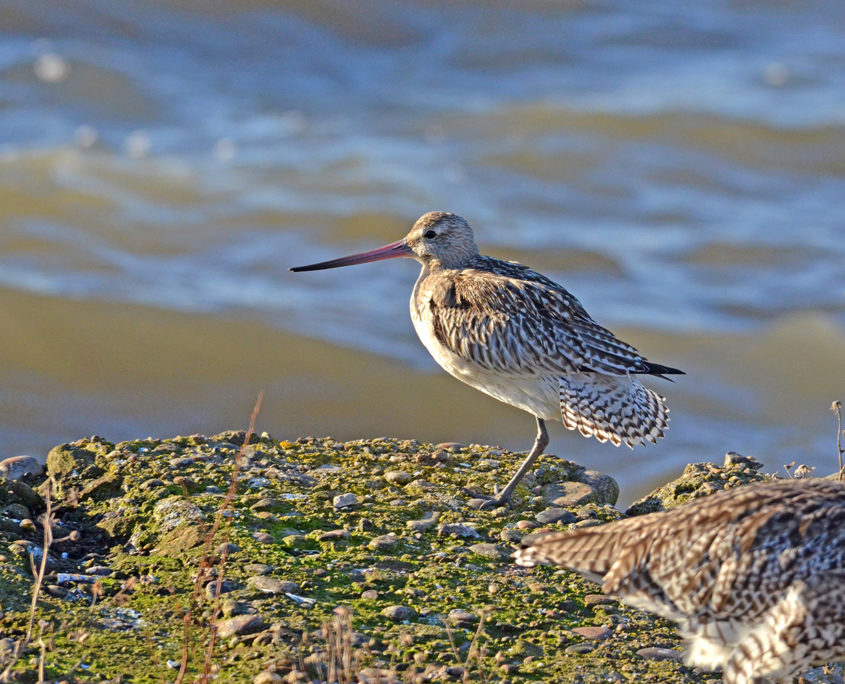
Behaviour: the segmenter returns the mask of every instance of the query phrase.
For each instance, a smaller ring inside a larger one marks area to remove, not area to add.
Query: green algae
[[[332,655],[333,633],[346,635],[359,668],[393,672],[398,681],[709,682],[719,676],[693,672],[676,661],[647,660],[635,652],[646,647],[681,648],[672,624],[606,599],[594,600],[599,588],[576,575],[554,568],[518,569],[508,557],[521,535],[535,527],[534,515],[547,506],[542,487],[567,480],[590,481],[582,467],[547,455],[516,492],[513,508],[482,512],[466,505],[473,492],[489,492],[514,471],[523,456],[478,445],[439,447],[409,440],[377,439],[340,443],[329,438],[277,441],[264,434],[242,448],[244,433],[231,431],[210,437],[191,436],[112,443],[96,436],[54,448],[48,462],[55,512],[62,526],[79,531],[79,540],[54,544],[37,615],[48,633],[45,666],[49,677],[80,681],[166,681],[174,678],[185,647],[189,656],[189,680],[202,673],[216,600],[210,587],[219,571],[229,583],[220,598],[229,616],[255,613],[264,621],[258,632],[233,635],[218,642],[212,660],[218,681],[248,681],[268,668],[284,676],[301,669],[318,681]],[[40,544],[39,535],[0,529],[0,634],[18,640],[25,632],[32,581],[26,557],[4,552],[17,538]],[[618,519],[621,514],[610,505],[590,503],[572,508],[580,526]],[[95,583],[57,583],[56,572],[84,573],[98,565],[112,571]],[[263,591],[248,581],[263,564],[270,576],[297,591]],[[206,539],[237,468],[236,493],[214,539]],[[38,648],[31,648],[14,666],[22,680],[35,681]],[[585,626],[608,626],[608,637],[589,641],[570,630]],[[356,503],[338,509],[333,502],[341,494],[354,494]],[[428,517],[435,522],[413,528],[407,524]],[[555,522],[541,529],[562,530],[571,526]],[[398,469],[410,477],[384,477]]]

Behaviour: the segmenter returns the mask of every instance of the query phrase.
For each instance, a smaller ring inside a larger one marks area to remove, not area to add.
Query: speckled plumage
[[[654,513],[602,526],[544,536],[516,554],[517,563],[529,566],[539,563],[558,564],[577,571],[602,585],[604,593],[616,595],[631,606],[652,611],[677,622],[689,644],[688,663],[709,669],[722,668],[726,684],[746,684],[762,678],[784,679],[812,665],[845,660],[845,483],[815,479],[752,484],[723,491],[669,511]]]
[[[670,415],[662,396],[640,384],[637,374],[675,374],[683,371],[648,362],[638,351],[595,322],[568,290],[523,265],[480,255],[471,228],[463,218],[446,212],[430,212],[422,216],[403,240],[369,252],[292,270],[315,270],[402,256],[414,257],[423,266],[410,301],[411,318],[418,336],[439,365],[456,378],[497,399],[527,411],[537,418],[538,436],[525,462],[495,503],[506,503],[517,483],[549,442],[543,420],[561,420],[567,428],[618,445],[634,446],[659,440],[667,428]]]

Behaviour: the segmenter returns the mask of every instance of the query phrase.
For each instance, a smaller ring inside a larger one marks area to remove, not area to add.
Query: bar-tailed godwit
[[[745,485],[722,491],[673,509],[590,528],[546,535],[515,554],[518,564],[529,566],[539,563],[558,564],[574,570],[601,584],[604,591],[635,607],[648,610],[675,621],[688,642],[687,664],[710,670],[722,667],[725,684],[736,684],[789,679],[807,667],[845,658],[845,483],[815,479]]]
[[[508,485],[484,507],[501,506],[508,502],[515,487],[549,443],[544,420],[561,420],[566,428],[618,445],[633,446],[659,440],[667,428],[669,411],[660,395],[640,384],[637,374],[663,375],[684,373],[677,369],[648,362],[638,351],[595,322],[571,293],[548,278],[520,264],[480,255],[469,224],[458,215],[432,211],[419,218],[404,239],[371,251],[290,269],[294,271],[320,270],[399,257],[413,257],[423,266],[410,300],[411,317],[418,336],[439,365],[456,378],[497,399],[527,411],[536,417],[537,433],[533,447]]]

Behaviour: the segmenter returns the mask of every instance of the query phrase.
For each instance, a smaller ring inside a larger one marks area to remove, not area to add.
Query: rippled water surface
[[[438,370],[414,336],[406,305],[418,267],[407,260],[311,274],[291,274],[286,268],[394,241],[424,211],[441,208],[467,216],[485,253],[522,261],[566,284],[596,319],[633,343],[651,359],[689,371],[673,385],[656,380],[673,409],[673,428],[661,445],[628,453],[555,429],[550,451],[617,475],[628,500],[693,460],[719,460],[728,448],[759,457],[772,472],[791,460],[835,469],[834,423],[827,407],[845,392],[845,4],[817,3],[306,2],[178,3],[79,2],[64,6],[30,1],[0,2],[0,453],[43,453],[54,443],[97,432],[111,439],[224,429],[245,423],[258,390],[268,393],[259,426],[282,438],[317,433],[343,438],[389,434],[431,441],[476,441],[526,449],[533,436],[532,418],[464,387]]]

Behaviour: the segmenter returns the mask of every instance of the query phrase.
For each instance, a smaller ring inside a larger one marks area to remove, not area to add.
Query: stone
[[[3,508],[2,513],[7,517],[19,520],[30,518],[31,514],[27,507],[19,503],[12,503]]]
[[[249,507],[251,511],[280,511],[283,507],[283,502],[278,499],[270,497],[264,497]]]
[[[249,614],[255,611],[250,611],[251,606],[247,602],[237,601],[230,598],[226,598],[221,603],[221,611],[224,617],[227,618],[239,615]]]
[[[614,506],[617,502],[620,491],[619,485],[613,477],[595,470],[587,470],[581,476],[581,480],[592,487],[597,496],[596,503]]]
[[[253,533],[252,537],[257,541],[264,544],[270,544],[275,543],[275,538],[270,534],[266,532],[262,531],[258,531]]]
[[[39,475],[44,471],[44,466],[39,460],[34,457],[26,455],[20,455],[7,458],[0,462],[0,478],[4,478],[12,480],[18,480],[29,474],[34,475]]]
[[[682,652],[667,648],[655,647],[646,647],[636,651],[637,655],[647,660],[662,661],[679,661],[684,657]]]
[[[593,644],[585,642],[581,643],[575,644],[569,646],[564,649],[564,652],[568,654],[572,654],[576,655],[589,653],[596,649]]]
[[[153,518],[163,532],[168,532],[175,529],[181,525],[201,523],[204,519],[203,513],[197,505],[181,496],[169,496],[157,503],[153,509]]]
[[[53,448],[48,454],[46,462],[47,473],[57,479],[61,479],[76,472],[80,472],[89,466],[94,465],[95,455],[93,452],[87,450],[74,447],[69,444],[62,444]]]
[[[378,551],[387,551],[393,549],[399,542],[399,540],[395,533],[390,533],[388,534],[379,536],[372,539],[368,544],[368,548]]]
[[[350,532],[345,529],[336,529],[334,530],[330,530],[320,534],[317,538],[318,541],[337,541],[343,539],[348,539],[350,536]]]
[[[22,481],[6,479],[0,479],[0,506],[4,507],[10,504],[17,503],[23,505],[32,513],[43,510],[45,505],[41,496],[31,487]]]
[[[587,594],[584,598],[584,606],[605,605],[612,605],[617,603],[617,600],[613,597],[602,594]]]
[[[400,622],[411,619],[417,615],[416,611],[409,607],[401,605],[393,605],[385,608],[381,611],[381,614],[388,618],[397,622]]]
[[[447,622],[460,626],[471,624],[479,620],[478,616],[462,609],[454,609],[447,614]]]
[[[353,493],[345,493],[335,496],[333,499],[333,507],[339,509],[346,508],[357,505],[359,502],[358,497]]]
[[[562,508],[554,507],[550,507],[538,513],[535,518],[540,524],[547,524],[557,522],[565,524],[574,523],[578,518],[571,512]]]
[[[583,626],[572,628],[572,632],[586,639],[593,640],[599,640],[607,638],[612,635],[612,630],[605,626]]]
[[[494,543],[487,543],[483,542],[474,544],[469,547],[470,551],[480,556],[493,560],[500,560],[504,558],[508,555],[506,551]]]
[[[247,614],[233,617],[222,620],[217,623],[217,633],[220,638],[224,639],[232,636],[257,632],[264,628],[265,622],[260,616]]]
[[[411,474],[405,471],[399,470],[393,470],[385,473],[384,479],[391,484],[404,485],[408,483],[412,480]]]
[[[454,536],[459,538],[472,539],[481,539],[481,536],[474,527],[463,523],[443,523],[438,528],[438,535],[443,536]]]
[[[269,565],[260,563],[253,563],[251,564],[247,564],[244,568],[245,571],[253,575],[265,575],[269,574],[273,572],[273,567]]]
[[[223,579],[220,584],[220,588],[219,593],[220,595],[231,592],[238,589],[238,585],[234,580]],[[207,599],[211,600],[218,596],[217,580],[215,579],[208,582],[205,587],[205,592]]]
[[[278,682],[282,682],[285,680],[280,675],[273,671],[265,670],[256,675],[253,680],[253,684],[274,684]]]
[[[258,575],[249,578],[247,581],[247,586],[265,593],[274,594],[297,593],[301,590],[299,586],[296,582],[288,581],[284,581],[264,575]]]
[[[560,482],[547,485],[543,489],[543,495],[547,504],[557,507],[567,508],[597,502],[598,496],[595,490],[588,484],[581,482]]]

